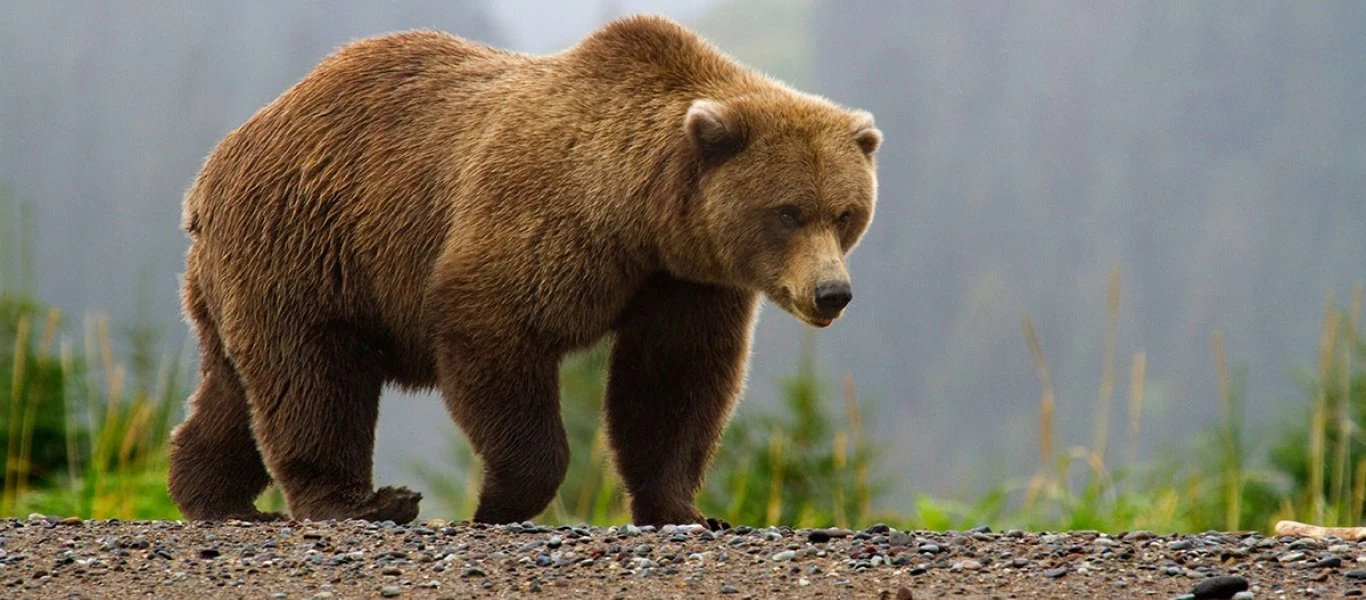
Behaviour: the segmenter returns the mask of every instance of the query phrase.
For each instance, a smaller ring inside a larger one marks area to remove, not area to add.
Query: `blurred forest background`
[[[1366,271],[1366,6],[1359,2],[1171,1],[1138,3],[1041,0],[1014,3],[809,0],[468,0],[229,2],[3,0],[0,21],[0,201],[27,208],[0,211],[19,239],[0,247],[0,285],[63,310],[89,363],[98,366],[102,350],[99,324],[80,329],[81,316],[98,311],[133,327],[122,340],[147,376],[141,391],[120,390],[158,407],[189,384],[157,370],[156,351],[177,355],[187,334],[176,297],[187,239],[179,228],[181,195],[212,145],[344,42],[397,29],[426,26],[533,53],[563,49],[610,17],[640,11],[663,13],[693,26],[733,56],[802,88],[874,112],[887,140],[880,154],[880,203],[875,222],[850,262],[857,297],[844,320],[816,334],[769,305],[762,313],[743,417],[794,410],[792,374],[821,377],[830,414],[846,414],[840,396],[858,397],[866,435],[880,452],[884,509],[903,510],[914,493],[973,502],[1041,470],[1040,436],[1057,452],[1084,443],[1102,464],[1128,452],[1144,463],[1207,452],[1241,462],[1283,438],[1287,421],[1297,423],[1310,455],[1334,452],[1328,430],[1353,419],[1304,422],[1305,410],[1334,411],[1325,377],[1342,377],[1341,398],[1359,398],[1350,369],[1355,336],[1351,311],[1325,312],[1326,293],[1345,308]],[[381,408],[380,481],[407,480],[410,463],[448,461],[454,430],[434,396],[389,395]],[[1052,393],[1043,414],[1053,430],[1041,432],[1040,378],[1020,320],[1026,315],[1046,358]],[[1138,383],[1142,434],[1126,449],[1127,394]],[[1197,442],[1212,433],[1237,443],[1204,450]],[[114,443],[109,460],[136,456],[129,443]],[[1333,429],[1352,444],[1352,462],[1360,435],[1354,428]],[[1115,443],[1094,442],[1107,429]],[[27,331],[36,337],[43,312]]]

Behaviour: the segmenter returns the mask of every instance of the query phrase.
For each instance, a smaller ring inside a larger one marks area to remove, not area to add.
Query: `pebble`
[[[1244,577],[1223,575],[1207,578],[1196,583],[1192,588],[1190,593],[1198,600],[1209,599],[1229,599],[1236,593],[1249,589],[1249,583]]]
[[[1284,563],[1299,561],[1305,558],[1306,554],[1300,551],[1296,551],[1283,554],[1278,557],[1278,561]]]
[[[738,589],[728,584],[723,584],[720,589],[721,594],[733,594],[738,593]]]
[[[1341,558],[1334,556],[1327,556],[1314,563],[1314,566],[1318,568],[1337,568],[1341,566],[1342,562]]]
[[[1352,570],[1345,573],[1345,577],[1356,580],[1366,580],[1366,569],[1359,569],[1357,570]]]
[[[1044,571],[1043,575],[1048,578],[1059,578],[1065,576],[1069,571],[1068,567],[1064,566]]]
[[[391,586],[383,586],[380,591],[380,595],[384,597],[395,597],[400,595],[401,589],[397,586]]]
[[[791,550],[787,550],[774,554],[771,559],[776,562],[790,561],[794,559],[797,553]]]
[[[1236,593],[1232,596],[1232,600],[1254,600],[1255,598],[1254,594],[1249,591],[1241,591]]]

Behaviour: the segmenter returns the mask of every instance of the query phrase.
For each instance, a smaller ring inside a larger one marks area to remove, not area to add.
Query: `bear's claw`
[[[357,518],[370,521],[392,521],[399,524],[407,523],[416,519],[422,495],[407,488],[395,486],[387,486],[377,489],[366,502],[359,508]]]

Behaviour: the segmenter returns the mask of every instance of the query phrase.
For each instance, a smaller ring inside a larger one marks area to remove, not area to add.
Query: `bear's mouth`
[[[831,325],[841,315],[823,316],[807,310],[794,301],[794,296],[788,289],[782,288],[775,293],[771,293],[770,298],[782,309],[807,324],[819,328],[825,328]]]

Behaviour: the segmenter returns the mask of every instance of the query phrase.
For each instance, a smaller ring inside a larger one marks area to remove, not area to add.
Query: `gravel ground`
[[[430,522],[408,526],[357,521],[334,522],[220,523],[84,521],[35,518],[0,523],[0,597],[9,598],[379,598],[458,598],[524,596],[604,598],[936,598],[946,596],[972,598],[1255,598],[1360,596],[1366,589],[1366,543],[1214,533],[1189,536],[1158,536],[1144,531],[1121,534],[994,532],[986,528],[963,532],[901,532],[878,525],[863,531],[738,528],[714,533],[698,527],[635,528],[546,527],[531,524],[492,526]]]

